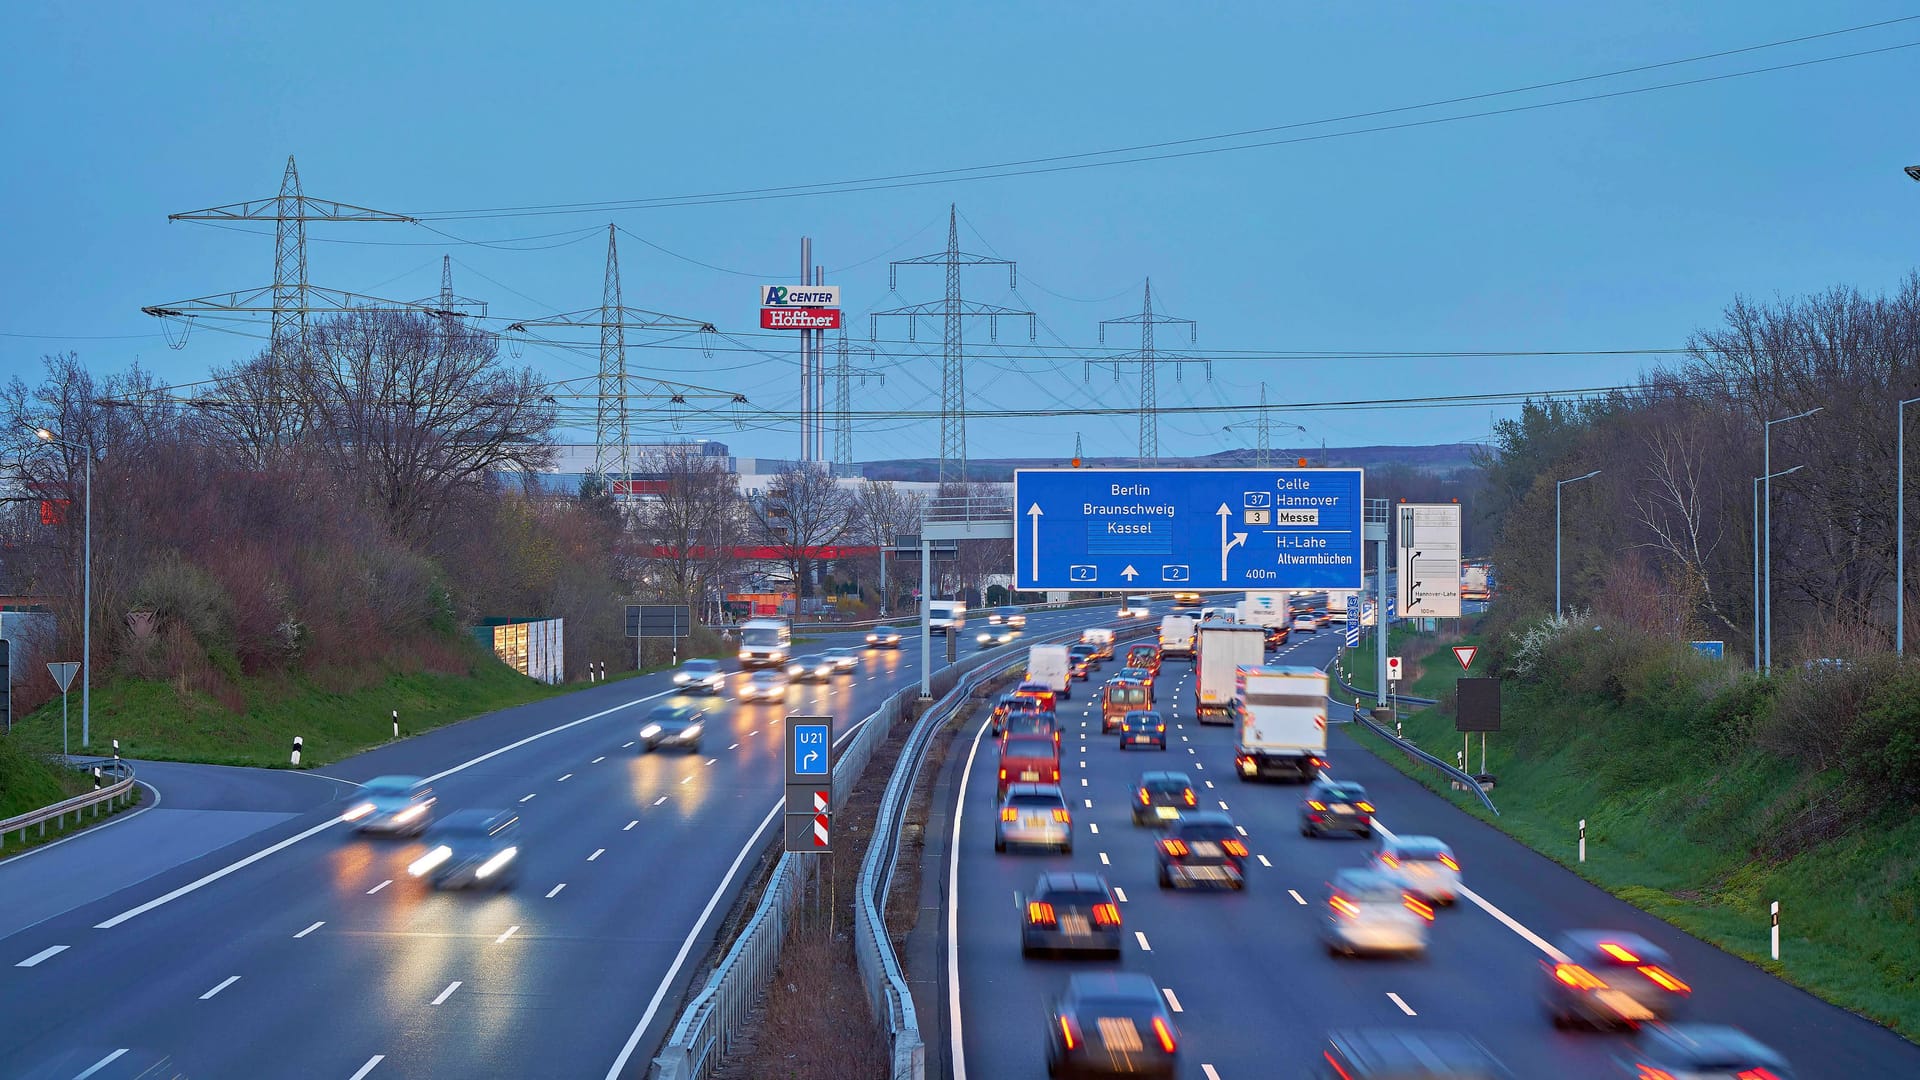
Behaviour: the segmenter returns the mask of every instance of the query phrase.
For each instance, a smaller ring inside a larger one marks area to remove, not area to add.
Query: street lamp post
[[[887,615],[888,605],[888,590],[886,557],[892,526],[888,523],[881,523],[879,553],[880,564],[879,571],[880,586],[879,611],[882,616]]]
[[[1561,506],[1562,500],[1561,489],[1568,484],[1593,478],[1602,471],[1597,469],[1586,474],[1565,480],[1557,481],[1556,488],[1555,541],[1555,605],[1556,617],[1563,615],[1561,596]]]
[[[1765,506],[1763,512],[1763,569],[1764,619],[1763,672],[1771,673],[1771,528],[1770,524],[1771,498],[1770,433],[1773,425],[1809,417],[1823,410],[1822,406],[1784,417],[1767,421],[1763,428],[1763,482]]]
[[[1904,569],[1905,565],[1904,494],[1904,423],[1905,407],[1920,401],[1920,397],[1899,400],[1897,407],[1898,422],[1896,519],[1897,524],[1896,605],[1896,655],[1904,655]],[[1911,172],[1920,166],[1908,167]]]
[[[1803,469],[1805,465],[1797,465],[1791,468],[1772,474],[1768,477],[1753,477],[1753,486],[1753,659],[1755,671],[1761,671],[1761,576],[1760,521],[1760,486],[1763,480],[1785,476]]]
[[[44,441],[80,451],[85,459],[84,474],[83,604],[82,715],[82,747],[88,746],[90,741],[91,609],[91,476],[92,454],[90,448],[59,438],[50,429],[38,427],[33,429],[36,436]]]

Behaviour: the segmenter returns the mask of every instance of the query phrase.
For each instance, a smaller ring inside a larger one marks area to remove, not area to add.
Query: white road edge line
[[[71,946],[65,945],[56,945],[45,949],[13,965],[19,968],[31,968],[50,958],[66,950]]]
[[[238,981],[242,976],[235,975],[229,977],[199,996],[198,1000],[209,1000],[229,986]]]
[[[1396,993],[1392,992],[1388,992],[1386,996],[1409,1017],[1417,1016],[1416,1011],[1411,1007]]]
[[[128,1048],[118,1048],[76,1076],[74,1080],[86,1080],[128,1052]],[[364,1072],[356,1075],[352,1080],[361,1080]]]
[[[95,925],[94,929],[109,929],[164,905],[322,832],[345,820],[344,815],[334,817],[233,862],[198,879]],[[635,699],[530,735],[425,778],[421,782],[431,784],[537,740],[648,701],[669,695],[667,690]]]
[[[292,936],[296,939],[301,939],[325,925],[325,920],[315,922],[301,931]]]
[[[947,906],[947,955],[949,1022],[952,1080],[967,1080],[965,1057],[959,976],[959,936],[957,930],[959,902],[958,876],[963,822],[967,788],[980,744],[987,731],[987,724],[980,724],[971,744],[954,799],[953,836],[949,851],[949,868],[948,895],[951,899]]]
[[[444,1003],[462,984],[458,979],[450,983],[442,992],[431,1001],[431,1005],[438,1006]]]
[[[379,1064],[384,1060],[384,1055],[375,1054],[362,1067],[351,1076],[348,1080],[363,1080]]]

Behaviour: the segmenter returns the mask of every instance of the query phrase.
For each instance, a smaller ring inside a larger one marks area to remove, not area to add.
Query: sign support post
[[[79,662],[50,662],[47,666],[50,674],[61,691],[62,701],[63,756],[70,753],[68,738],[68,692],[72,681],[80,666]]]
[[[923,528],[920,539],[921,555],[920,621],[921,663],[920,697],[922,701],[931,700],[931,632],[930,628],[931,594],[931,540]]]

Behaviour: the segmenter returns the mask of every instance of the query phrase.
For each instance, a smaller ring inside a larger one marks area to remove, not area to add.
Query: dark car
[[[698,752],[701,746],[705,712],[687,705],[660,705],[651,710],[642,722],[639,734],[642,753],[665,747],[683,748],[691,752]]]
[[[990,733],[997,736],[1003,732],[1005,717],[1013,710],[1033,710],[1039,708],[1032,699],[1013,693],[1000,695],[990,714]]]
[[[877,626],[866,635],[867,648],[889,648],[898,650],[901,644],[902,634],[897,628],[890,626]]]
[[[1167,748],[1166,722],[1161,714],[1151,711],[1135,711],[1124,714],[1120,719],[1117,732],[1120,749],[1124,750],[1136,747],[1152,747],[1164,752]]]
[[[1247,845],[1230,817],[1223,813],[1209,811],[1187,815],[1169,826],[1168,833],[1157,845],[1158,879],[1161,888],[1188,887],[1213,887],[1245,889],[1244,869],[1249,853]]]
[[[1154,672],[1147,666],[1128,666],[1119,671],[1114,678],[1136,681],[1151,689],[1154,683],[1155,677]]]
[[[1173,1077],[1177,1074],[1179,1035],[1165,1001],[1151,977],[1136,973],[1073,974],[1063,995],[1054,1003],[1050,1016],[1047,1060],[1050,1077]]]
[[[1285,644],[1290,636],[1290,628],[1286,625],[1271,625],[1266,627],[1266,649],[1275,649]]]
[[[977,648],[986,649],[994,648],[1008,644],[1016,639],[1018,632],[1010,628],[1002,626],[992,626],[976,634]]]
[[[1187,773],[1171,771],[1149,771],[1142,773],[1136,784],[1132,801],[1132,816],[1135,825],[1166,825],[1179,820],[1196,809],[1198,800]]]
[[[1483,1046],[1469,1035],[1447,1031],[1428,1031],[1381,1028],[1330,1031],[1327,1036],[1316,1075],[1331,1080],[1513,1080],[1514,1075]]]
[[[1022,953],[1029,956],[1041,951],[1090,951],[1118,956],[1122,948],[1122,921],[1116,899],[1106,880],[1098,874],[1082,872],[1051,872],[1042,874],[1022,907]]]
[[[1061,734],[1056,714],[1044,710],[1015,708],[1006,713],[1001,722],[1003,739],[1009,739],[1025,735],[1038,735],[1052,738],[1057,748],[1061,740]]]
[[[1004,797],[1010,785],[1025,783],[1058,784],[1060,780],[1059,749],[1053,738],[1044,736],[1024,735],[1005,739],[1001,746],[996,798]]]
[[[1557,1028],[1580,1024],[1596,1027],[1609,1027],[1670,1018],[1680,1013],[1690,998],[1691,988],[1668,970],[1670,959],[1666,952],[1642,936],[1630,932],[1587,929],[1566,932],[1554,943],[1568,959],[1562,962],[1543,960],[1545,1008]]]
[[[1069,657],[1072,667],[1071,676],[1084,681],[1088,679],[1092,670],[1098,667],[1097,649],[1091,645],[1082,643],[1069,646]]]
[[[1690,1080],[1795,1080],[1790,1065],[1779,1054],[1736,1027],[1708,1024],[1656,1024],[1643,1027],[1629,1053],[1615,1057],[1625,1076],[1641,1080],[1652,1077],[1686,1078]]]
[[[429,829],[425,839],[427,851],[407,867],[411,877],[428,877],[434,888],[489,887],[506,890],[518,881],[518,818],[513,812],[504,810],[465,809],[450,813]]]
[[[1361,784],[1334,780],[1318,780],[1310,786],[1300,802],[1299,825],[1301,835],[1312,837],[1334,832],[1347,832],[1367,839],[1373,835],[1372,816],[1374,810]]]

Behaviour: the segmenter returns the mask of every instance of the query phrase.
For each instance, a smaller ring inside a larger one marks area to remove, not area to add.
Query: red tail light
[[[1069,811],[1063,808],[1056,808],[1052,810],[1053,820],[1057,822],[1070,823],[1071,819]]]
[[[1008,822],[1016,821],[1018,816],[1016,809],[1012,807],[1005,807],[1001,809],[1000,816],[1001,820]]]
[[[1673,1074],[1663,1069],[1644,1064],[1636,1064],[1636,1080],[1675,1080]],[[1740,1077],[1746,1077],[1753,1074],[1743,1072]]]
[[[1169,855],[1176,857],[1182,857],[1188,854],[1188,846],[1183,840],[1170,838],[1162,841],[1162,848]]]
[[[1313,811],[1322,811],[1326,810],[1325,804],[1319,801],[1313,800],[1309,800],[1308,805]]]
[[[1690,993],[1690,986],[1659,967],[1650,965],[1639,967],[1639,971],[1649,979],[1669,992],[1684,994]]]
[[[1338,1075],[1341,1080],[1354,1080],[1351,1076],[1334,1058],[1330,1051],[1323,1051],[1323,1057]]]
[[[1052,779],[1056,782],[1058,782],[1060,778],[1060,770],[1056,765],[1051,771],[1052,775]]]
[[[1093,915],[1096,925],[1103,926],[1118,926],[1122,923],[1116,904],[1109,902],[1096,905],[1093,910]]]
[[[1639,958],[1629,950],[1617,944],[1609,942],[1603,942],[1597,947],[1613,959],[1625,964],[1639,964]]]
[[[1143,806],[1150,805],[1151,803],[1150,795],[1147,789],[1141,788],[1138,792],[1138,796],[1140,801]]]
[[[1399,861],[1395,856],[1383,853],[1379,857],[1382,864],[1388,868],[1393,869],[1400,867]]]
[[[1184,798],[1188,806],[1197,806],[1196,796],[1191,788],[1184,790]]]
[[[1173,1054],[1176,1050],[1176,1043],[1170,1028],[1162,1018],[1155,1016],[1152,1021],[1152,1027],[1162,1049],[1166,1054]]]
[[[1030,901],[1027,907],[1027,916],[1030,923],[1042,925],[1051,925],[1055,923],[1056,918],[1053,906],[1049,902],[1035,901]]]
[[[1067,1017],[1063,1016],[1058,1020],[1062,1033],[1065,1050],[1073,1050],[1077,1044],[1075,1032],[1075,1027]]]
[[[1571,963],[1559,963],[1554,966],[1553,973],[1556,979],[1569,987],[1579,990],[1593,990],[1604,989],[1606,984],[1582,966]]]
[[[1357,917],[1359,913],[1358,907],[1344,897],[1336,895],[1329,900],[1330,908],[1337,913],[1352,917]]]
[[[1222,848],[1229,854],[1244,858],[1249,854],[1247,846],[1243,841],[1232,839],[1222,841]]]
[[[999,770],[999,779],[1004,782],[1007,777],[1007,771],[1004,767]]]
[[[1460,870],[1459,863],[1449,855],[1445,854],[1438,855],[1438,861],[1447,868],[1456,872]]]
[[[1779,1080],[1778,1075],[1770,1070],[1763,1068],[1754,1069],[1741,1071],[1735,1075],[1735,1080]]]
[[[1369,814],[1373,813],[1375,809],[1370,803],[1362,801],[1357,803],[1356,806],[1361,812]]]
[[[1403,905],[1427,921],[1434,921],[1435,917],[1434,908],[1410,894],[1403,894]]]

